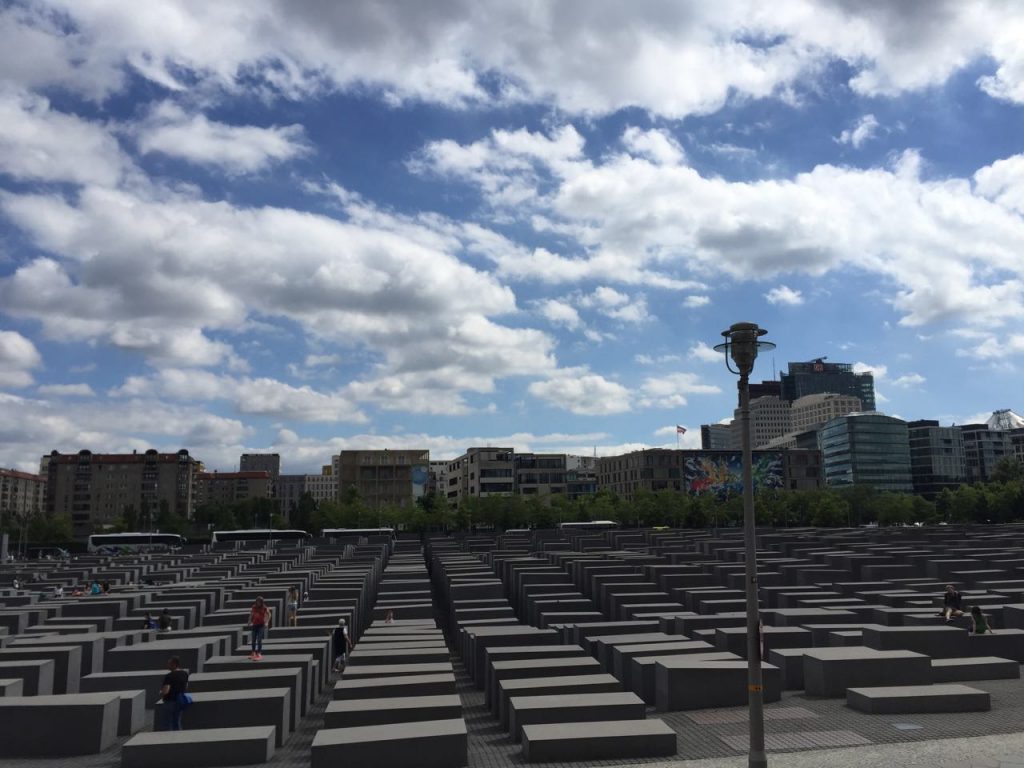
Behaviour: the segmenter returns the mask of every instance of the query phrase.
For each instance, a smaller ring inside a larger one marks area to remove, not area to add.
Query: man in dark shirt
[[[335,659],[334,664],[334,672],[340,672],[344,666],[346,657],[346,653],[352,649],[352,641],[344,618],[340,618],[338,626],[332,632]]]
[[[161,708],[164,724],[164,730],[178,731],[182,730],[182,713],[184,709],[182,698],[186,691],[188,683],[188,672],[180,668],[180,659],[175,656],[168,660],[167,665],[169,672],[165,675],[160,693],[162,702]]]
[[[165,608],[160,615],[158,623],[158,627],[159,631],[164,632],[170,630],[172,626],[172,619],[168,609]]]

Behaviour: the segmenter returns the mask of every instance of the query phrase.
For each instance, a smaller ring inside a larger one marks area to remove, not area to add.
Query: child
[[[974,605],[970,610],[971,626],[969,631],[973,634],[991,634],[992,630],[988,623],[987,617],[982,612],[979,606]]]

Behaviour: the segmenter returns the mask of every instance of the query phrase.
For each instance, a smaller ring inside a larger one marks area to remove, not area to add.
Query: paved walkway
[[[1024,733],[980,737],[922,741],[911,743],[876,745],[845,749],[823,750],[769,754],[769,768],[895,768],[1024,768]],[[746,756],[738,757],[640,764],[630,768],[747,768]]]

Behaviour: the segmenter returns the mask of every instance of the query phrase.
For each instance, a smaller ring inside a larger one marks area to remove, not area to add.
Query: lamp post
[[[726,339],[714,349],[724,353],[728,370],[739,375],[738,387],[741,434],[745,555],[745,585],[747,633],[749,731],[748,768],[764,768],[768,765],[764,745],[763,687],[762,678],[756,552],[749,400],[749,377],[759,350],[775,348],[774,343],[758,341],[767,332],[756,324],[743,322],[734,324],[722,334]]]

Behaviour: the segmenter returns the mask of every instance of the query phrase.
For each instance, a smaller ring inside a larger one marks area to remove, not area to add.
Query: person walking
[[[172,627],[173,621],[168,609],[166,607],[161,613],[158,620],[158,631],[163,632],[169,631]]]
[[[181,668],[180,661],[177,656],[172,656],[167,663],[168,673],[164,678],[160,693],[162,702],[161,711],[165,730],[172,731],[182,731],[182,714],[185,708],[184,696],[186,692],[188,683],[188,672]]]
[[[299,592],[297,588],[293,586],[289,589],[287,599],[287,621],[290,626],[298,626]]]
[[[345,618],[340,618],[338,626],[332,631],[334,654],[334,672],[341,672],[344,668],[347,652],[351,651],[353,646],[351,638],[349,634]]]
[[[262,660],[262,652],[263,642],[267,629],[272,625],[272,610],[266,604],[262,596],[258,596],[250,610],[251,644],[252,652],[249,658],[255,661]]]

